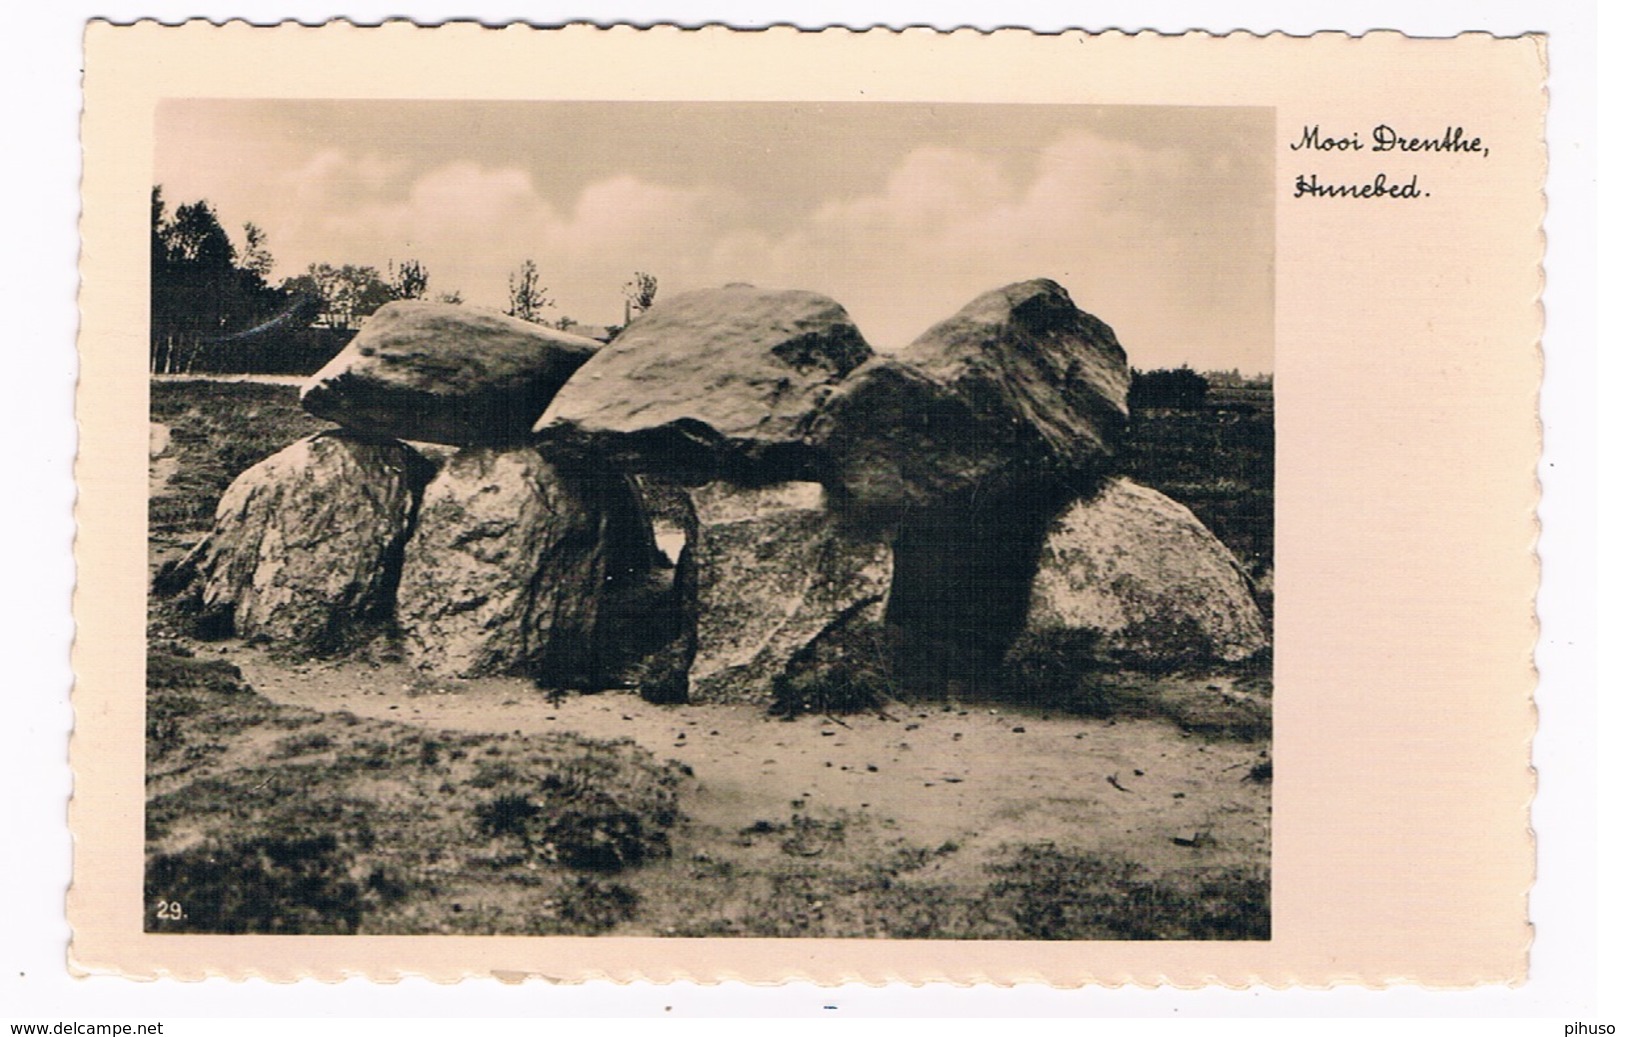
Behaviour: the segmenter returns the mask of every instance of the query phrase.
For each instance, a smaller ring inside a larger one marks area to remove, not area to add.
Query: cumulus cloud
[[[619,320],[622,285],[636,269],[656,273],[664,293],[734,281],[823,291],[845,304],[877,347],[898,347],[987,288],[1042,275],[1066,285],[1077,303],[1113,325],[1137,366],[1271,367],[1271,223],[1268,172],[1237,167],[1230,152],[1140,143],[1075,131],[1031,155],[937,145],[908,150],[867,190],[826,193],[821,202],[777,212],[770,228],[759,217],[773,184],[667,183],[651,175],[622,172],[591,179],[568,197],[554,197],[545,165],[485,164],[465,158],[415,167],[367,152],[325,147],[259,190],[258,200],[233,200],[269,230],[282,275],[316,262],[372,264],[415,257],[430,269],[432,293],[457,288],[471,303],[504,307],[509,273],[528,257],[536,261],[560,313],[594,324]]]
[[[1258,204],[1231,212],[1213,199],[1233,192],[1224,173],[1199,155],[1102,139],[1080,132],[1044,148],[1026,181],[988,156],[939,148],[920,148],[901,162],[877,193],[826,204],[776,241],[746,233],[724,239],[711,253],[721,267],[756,269],[764,280],[813,286],[842,300],[878,346],[898,346],[988,288],[1037,276],[1053,277],[1067,287],[1077,303],[1114,325],[1138,366],[1159,366],[1188,360],[1197,364],[1270,367],[1270,222],[1258,219]]]
[[[328,148],[317,152],[299,167],[286,174],[282,179],[292,190],[294,201],[304,207],[319,210],[364,205],[389,188],[403,172],[403,166],[374,153],[351,154],[336,148]]]
[[[308,162],[295,177],[297,201],[289,216],[271,228],[281,274],[291,274],[315,262],[348,262],[383,267],[392,259],[416,258],[431,272],[431,292],[459,289],[470,302],[499,308],[506,304],[507,276],[525,259],[535,259],[560,311],[585,320],[612,320],[620,315],[620,286],[637,269],[672,269],[686,264],[688,249],[718,236],[707,228],[715,205],[705,192],[651,183],[632,176],[617,176],[590,184],[565,207],[549,203],[529,170],[512,167],[488,168],[464,160],[436,166],[401,184],[393,170],[368,158],[327,151]]]

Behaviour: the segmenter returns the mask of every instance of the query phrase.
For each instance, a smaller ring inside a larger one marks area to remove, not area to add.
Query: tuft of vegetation
[[[1023,701],[1044,709],[1054,709],[1086,716],[1103,717],[1112,715],[1122,705],[1112,685],[1101,678],[1105,663],[1098,654],[1100,636],[1095,631],[1058,629],[1024,633],[1006,654],[1004,664],[1007,687]]]
[[[587,754],[561,760],[543,769],[516,769],[513,761],[476,763],[480,776],[470,784],[503,789],[475,807],[477,830],[487,838],[516,840],[524,850],[573,869],[603,873],[618,872],[670,854],[669,830],[679,818],[673,786],[677,769],[668,765],[657,782],[628,784],[624,767],[613,754]]]
[[[545,806],[538,819],[542,844],[561,862],[574,868],[598,872],[617,872],[651,859],[670,856],[669,830],[678,820],[675,797],[659,797],[639,803],[610,791],[600,761],[583,759],[569,762],[545,775],[539,784]]]
[[[325,732],[318,730],[298,733],[287,736],[278,741],[269,754],[268,759],[283,759],[301,757],[330,750],[334,744],[333,739]]]
[[[625,301],[625,323],[629,323],[633,319],[648,310],[653,304],[658,288],[658,280],[655,276],[644,271],[636,271],[631,279],[622,286],[622,294]]]
[[[807,713],[836,715],[874,712],[899,699],[901,694],[892,661],[895,655],[895,635],[883,624],[854,617],[802,649],[774,679],[770,715],[792,718]]]
[[[537,265],[533,260],[526,258],[520,267],[509,275],[509,307],[505,312],[510,316],[529,322],[541,324],[546,323],[541,311],[556,305],[547,287],[541,285]]]
[[[541,813],[541,809],[533,803],[528,795],[515,793],[504,793],[475,805],[474,812],[479,831],[488,837],[515,836],[530,844],[530,823]]]
[[[769,708],[770,715],[791,718],[807,713],[834,715],[873,712],[895,698],[895,688],[888,677],[869,667],[836,664],[825,668],[799,674],[782,673],[774,678],[774,698]]]
[[[1182,730],[1211,738],[1244,741],[1263,741],[1272,734],[1272,718],[1269,700],[1246,696],[1196,691],[1188,688],[1165,695],[1159,700],[1159,711],[1177,724]]]
[[[1120,635],[1124,647],[1112,655],[1111,663],[1148,673],[1167,674],[1208,667],[1215,663],[1210,654],[1209,640],[1195,617],[1154,615],[1129,625]]]
[[[273,715],[274,706],[247,687],[238,668],[220,659],[202,659],[168,650],[149,651],[147,665],[148,701],[146,715],[146,752],[149,777],[173,769],[186,769],[220,751],[220,742],[261,724]]]
[[[844,818],[822,819],[796,814],[791,817],[788,836],[781,842],[780,847],[783,852],[792,856],[813,857],[821,855],[828,849],[845,842],[846,822]]]
[[[1272,730],[1272,689],[1267,657],[1260,670],[1255,660],[1231,666],[1204,664],[1188,672],[1093,657],[1091,637],[1068,630],[1025,634],[1005,657],[1005,699],[1031,708],[1097,718],[1158,718],[1170,721],[1184,731],[1214,740],[1257,741],[1268,739]]]
[[[626,885],[616,882],[606,882],[592,876],[575,876],[558,898],[557,912],[564,931],[576,935],[595,935],[612,929],[636,916],[641,897]]]
[[[630,669],[628,680],[637,687],[641,698],[651,703],[665,705],[683,704],[688,702],[689,688],[688,674],[694,652],[686,639],[681,639],[648,656]]]

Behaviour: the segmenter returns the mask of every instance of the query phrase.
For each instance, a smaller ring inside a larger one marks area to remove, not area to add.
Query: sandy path
[[[1107,721],[990,710],[916,706],[890,720],[873,715],[780,721],[748,706],[652,706],[627,691],[568,697],[558,704],[520,680],[426,681],[404,666],[310,663],[288,669],[260,651],[233,646],[228,654],[255,688],[275,701],[448,730],[537,733],[567,730],[598,739],[630,738],[660,758],[680,760],[693,768],[696,785],[684,796],[683,809],[702,831],[736,832],[759,820],[784,821],[794,814],[865,816],[913,846],[934,847],[950,840],[964,846],[967,865],[1003,844],[1049,840],[1079,849],[1122,853],[1153,871],[1195,864],[1263,863],[1269,852],[1269,786],[1243,780],[1264,747],[1256,743],[1210,742],[1189,735],[1164,720]]]
[[[171,432],[169,426],[156,422],[149,422],[149,499],[158,496],[166,487],[178,470],[179,460],[172,456],[168,456]]]

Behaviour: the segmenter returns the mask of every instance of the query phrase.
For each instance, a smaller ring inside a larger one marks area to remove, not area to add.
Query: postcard
[[[90,24],[86,36],[72,921],[75,969],[135,977],[635,979],[1274,986],[1518,983],[1528,970],[1531,827],[1545,100],[1543,38],[872,31],[209,24]]]

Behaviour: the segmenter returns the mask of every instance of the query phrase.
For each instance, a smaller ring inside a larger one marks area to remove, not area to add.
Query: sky
[[[206,199],[241,246],[246,221],[266,230],[278,280],[319,262],[377,266],[414,258],[428,268],[430,294],[457,290],[469,304],[505,308],[509,274],[531,258],[556,305],[548,314],[597,325],[622,317],[622,287],[637,270],[656,275],[661,295],[733,282],[824,292],[843,304],[876,349],[897,349],[989,288],[1045,276],[1066,286],[1076,304],[1113,326],[1134,367],[1273,369],[1273,111],[1269,109],[1015,105],[227,100],[173,99],[157,113],[154,177],[170,206]]]

